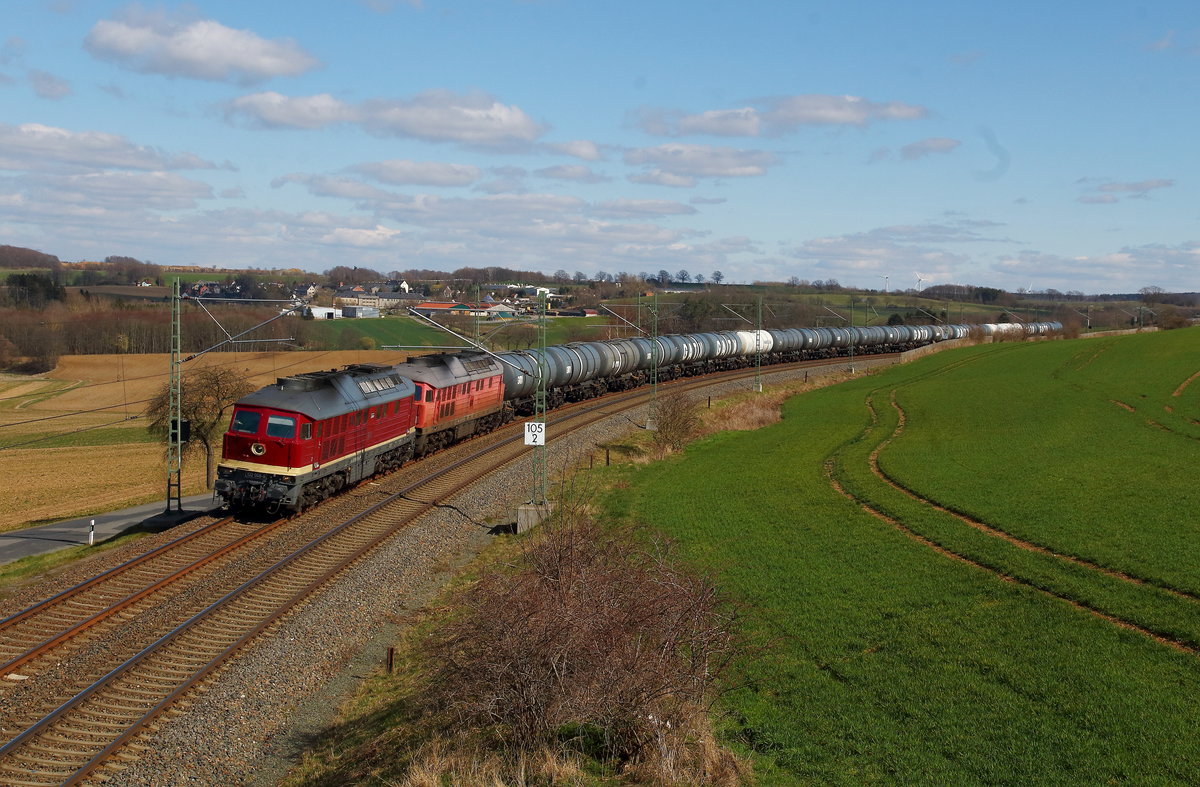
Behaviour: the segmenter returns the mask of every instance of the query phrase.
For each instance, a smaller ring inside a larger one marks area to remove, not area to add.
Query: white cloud
[[[588,167],[583,165],[558,165],[535,170],[533,174],[545,178],[587,183],[597,183],[609,181],[610,178],[594,172]]]
[[[1123,248],[1112,253],[1069,257],[1035,251],[1028,251],[1002,258],[992,266],[992,270],[1006,277],[1010,286],[1026,286],[1032,279],[1038,288],[1052,287],[1065,290],[1078,289],[1091,293],[1132,293],[1144,286],[1154,285],[1177,291],[1191,291],[1195,289],[1195,271],[1200,268],[1200,241],[1186,241],[1176,245],[1154,244]]]
[[[508,147],[533,142],[546,130],[517,107],[503,104],[486,93],[479,92],[462,95],[443,90],[422,92],[409,101],[378,99],[363,104],[363,125],[370,132],[380,136],[411,137],[436,142],[450,141],[477,147]]]
[[[586,140],[576,140],[564,143],[546,143],[545,148],[550,151],[563,154],[588,161],[597,161],[603,158],[599,146],[594,142]]]
[[[793,130],[800,125],[847,125],[864,126],[877,121],[918,119],[927,116],[928,110],[924,107],[897,102],[875,102],[856,96],[847,95],[839,96],[809,94],[768,99],[764,119],[771,132],[777,134]]]
[[[210,19],[171,19],[164,13],[146,11],[137,6],[129,6],[118,19],[98,21],[85,38],[84,46],[93,56],[139,72],[204,80],[251,84],[282,76],[296,76],[307,72],[318,66],[318,61],[291,39],[264,39],[251,31],[232,29]]]
[[[358,248],[373,248],[388,247],[392,245],[397,237],[404,233],[378,225],[371,229],[363,229],[339,227],[320,237],[320,242],[328,245],[343,246]]]
[[[962,143],[958,140],[948,138],[935,137],[924,139],[911,143],[900,148],[901,158],[905,160],[916,160],[932,154],[947,154],[958,148]]]
[[[274,179],[271,184],[274,189],[290,183],[302,185],[312,194],[316,196],[342,198],[360,201],[370,205],[380,201],[388,201],[394,198],[392,193],[352,178],[319,176],[295,173]]]
[[[1137,194],[1144,194],[1149,191],[1174,186],[1174,180],[1168,179],[1153,179],[1137,182],[1108,182],[1100,184],[1096,189],[1102,192],[1127,192]]]
[[[475,190],[491,194],[512,193],[525,193],[527,189],[524,181],[528,174],[524,168],[511,166],[489,168],[489,172],[494,178],[475,187]]]
[[[0,124],[0,167],[15,171],[54,168],[105,168],[110,167],[144,170],[177,169],[207,169],[215,166],[191,154],[169,154],[156,148],[135,145],[121,136],[93,131],[75,132],[55,127],[31,123],[17,126]]]
[[[357,165],[351,169],[381,182],[396,185],[412,184],[449,187],[470,185],[480,179],[482,173],[478,167],[444,162],[420,162],[408,160],[388,160]]]
[[[24,55],[27,48],[27,44],[25,40],[17,36],[9,36],[0,46],[0,64],[8,64],[21,59]]]
[[[272,128],[313,129],[343,123],[357,123],[374,135],[385,137],[408,137],[434,142],[455,142],[469,147],[501,149],[526,147],[544,133],[545,129],[535,122],[518,107],[503,104],[486,93],[457,94],[451,91],[438,90],[424,92],[410,99],[372,99],[357,105],[348,104],[328,94],[292,98],[275,92],[264,92],[238,97],[227,106],[226,115],[231,120],[242,118],[253,125]]]
[[[226,111],[227,117],[244,116],[257,126],[268,128],[285,128],[314,129],[356,120],[358,114],[354,108],[328,94],[292,98],[272,91],[239,96],[231,102]]]
[[[728,110],[710,110],[696,115],[684,116],[678,120],[678,134],[707,134],[725,136],[759,136],[762,124],[762,118],[754,108],[740,108]]]
[[[619,199],[596,204],[591,211],[592,214],[603,218],[620,219],[656,217],[675,215],[692,215],[698,212],[695,208],[678,202],[667,200],[651,200]]]
[[[629,182],[647,185],[657,185],[680,188],[691,188],[697,184],[697,180],[692,177],[673,174],[654,169],[640,174],[632,174],[626,177]]]
[[[1090,204],[1113,204],[1120,201],[1119,195],[1125,195],[1132,199],[1146,199],[1151,191],[1175,186],[1175,181],[1171,179],[1154,179],[1132,182],[1126,182],[1106,181],[1097,183],[1097,179],[1089,178],[1082,178],[1075,182],[1086,187],[1086,191],[1078,198],[1079,202]]]
[[[748,177],[765,175],[768,167],[778,163],[778,158],[771,152],[713,146],[669,143],[655,147],[634,149],[625,152],[624,159],[627,164],[645,166],[653,173],[665,173],[685,178],[708,177]]]
[[[800,260],[810,269],[808,278],[839,278],[863,283],[877,276],[892,276],[892,286],[901,288],[910,271],[921,271],[926,281],[949,280],[971,260],[970,256],[944,248],[945,244],[990,242],[1011,243],[1008,239],[987,236],[980,232],[1004,226],[994,222],[959,218],[948,222],[889,226],[843,235],[814,238],[783,251],[787,256]]]
[[[195,208],[198,200],[209,199],[213,196],[211,186],[169,172],[134,172],[120,171],[67,174],[38,173],[0,181],[0,193],[18,197],[26,216],[37,215],[54,223],[74,217],[87,217],[99,221],[112,214],[121,214],[121,220],[128,221],[131,214],[141,214],[152,210],[171,211]]]
[[[52,100],[59,100],[71,94],[72,90],[69,83],[47,72],[38,70],[31,70],[28,74],[28,79],[36,94],[42,98]]]
[[[752,102],[757,105],[728,109],[709,110],[696,114],[687,114],[678,110],[644,107],[638,111],[636,122],[646,132],[662,136],[680,136],[688,134],[705,134],[725,136],[778,136],[793,132],[802,126],[849,125],[862,127],[878,121],[907,120],[925,117],[929,112],[925,107],[899,102],[874,102],[858,96],[843,95],[806,94],[802,95],[770,97]]]

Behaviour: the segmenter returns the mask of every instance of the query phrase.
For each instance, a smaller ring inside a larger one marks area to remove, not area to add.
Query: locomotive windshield
[[[276,415],[269,415],[267,424],[266,433],[267,437],[282,438],[294,438],[295,434],[296,422],[295,418]]]
[[[249,434],[256,434],[258,431],[261,413],[245,410],[238,410],[235,414],[231,428],[231,431]]]

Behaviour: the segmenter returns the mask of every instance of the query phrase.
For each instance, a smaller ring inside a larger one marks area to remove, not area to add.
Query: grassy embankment
[[[1110,780],[1195,781],[1200,775],[1194,694],[1200,687],[1200,603],[1195,598],[1200,566],[1192,548],[1196,487],[1188,471],[1199,461],[1197,386],[1179,387],[1196,372],[1194,331],[1099,340],[986,346],[952,352],[788,401],[782,423],[755,433],[724,433],[702,440],[676,461],[620,469],[609,505],[615,514],[648,521],[681,540],[695,558],[717,567],[730,588],[760,610],[760,631],[777,642],[769,657],[744,661],[741,684],[725,697],[727,733],[758,754],[762,783],[883,781],[1096,783]],[[879,465],[913,494],[905,494],[872,470],[872,456],[881,445]],[[972,524],[934,506],[933,502],[971,514]]]

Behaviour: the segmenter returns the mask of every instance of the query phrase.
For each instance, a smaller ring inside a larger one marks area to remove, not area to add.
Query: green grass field
[[[761,783],[1190,783],[1200,780],[1199,714],[1192,701],[1200,686],[1200,555],[1194,547],[1195,469],[1200,458],[1197,424],[1200,381],[1179,389],[1197,369],[1198,332],[1180,331],[1106,339],[991,345],[954,351],[789,400],[781,423],[754,433],[724,433],[702,440],[673,461],[611,470],[618,487],[603,502],[613,515],[648,522],[680,540],[690,554],[719,571],[727,587],[754,608],[752,631],[771,648],[739,664],[739,681],[723,699],[725,732],[757,755]]]
[[[408,318],[359,319],[313,320],[306,324],[315,341],[312,349],[360,349],[359,339],[370,336],[376,343],[376,347],[393,346],[434,346],[451,344],[452,337]]]

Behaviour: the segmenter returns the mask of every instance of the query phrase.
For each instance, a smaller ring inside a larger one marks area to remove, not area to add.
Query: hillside
[[[789,401],[777,425],[753,433],[723,433],[695,444],[679,460],[622,469],[607,505],[613,516],[648,522],[680,540],[694,557],[718,569],[726,585],[748,602],[767,654],[743,659],[739,683],[725,700],[727,735],[758,756],[762,783],[1022,783],[1185,782],[1200,780],[1200,744],[1192,733],[1200,677],[1200,590],[1194,469],[1200,461],[1200,391],[1194,329],[1159,334],[962,349]]]

